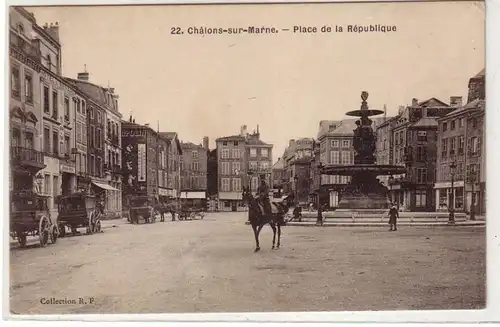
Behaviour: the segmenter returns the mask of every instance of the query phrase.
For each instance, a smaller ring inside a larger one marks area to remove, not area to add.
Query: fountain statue
[[[346,209],[351,210],[362,209],[387,209],[389,204],[388,199],[388,189],[380,181],[377,176],[385,175],[402,174],[406,172],[405,167],[401,166],[385,165],[376,165],[375,148],[376,138],[372,126],[372,121],[369,117],[385,113],[381,110],[369,109],[367,102],[368,93],[364,90],[361,95],[362,103],[360,109],[347,112],[346,115],[361,118],[356,121],[357,128],[354,130],[353,147],[355,152],[354,161],[354,165],[328,165],[322,167],[321,173],[328,175],[336,175],[351,176],[350,182],[342,191],[339,196],[338,209]]]

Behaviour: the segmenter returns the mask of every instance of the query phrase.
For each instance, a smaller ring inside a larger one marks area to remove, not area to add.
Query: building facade
[[[437,174],[437,179],[435,185],[435,209],[441,211],[450,209],[453,200],[453,208],[457,211],[462,211],[470,213],[471,209],[476,213],[484,214],[486,210],[485,165],[485,153],[484,140],[486,136],[485,131],[485,74],[483,70],[469,80],[468,103],[454,111],[439,119]],[[453,178],[453,188],[451,182]]]
[[[246,171],[251,174],[249,179],[251,192],[252,191],[255,195],[260,184],[260,176],[264,175],[266,183],[271,189],[272,183],[272,153],[273,145],[267,143],[261,140],[259,131],[257,125],[257,131],[251,134],[247,134],[245,145],[245,157],[247,160],[246,165]]]
[[[286,172],[285,170],[283,157],[280,157],[274,165],[273,164],[272,171],[272,184],[271,184],[273,191],[274,196],[278,197],[282,196],[283,192],[283,186],[287,180],[286,177]]]
[[[168,198],[175,199],[175,203],[179,206],[181,193],[180,192],[180,180],[181,174],[180,167],[180,162],[182,154],[183,154],[180,141],[177,132],[159,132],[160,136],[167,140],[167,182],[166,180],[167,191],[166,195]]]
[[[180,179],[181,183],[180,187],[181,193],[180,197],[181,203],[192,206],[201,207],[206,207],[207,191],[207,159],[208,149],[203,144],[196,144],[189,142],[181,142],[182,154],[180,162],[180,169],[181,175]],[[208,142],[208,138],[206,138],[206,142]]]
[[[400,211],[434,211],[435,204],[433,187],[436,176],[437,144],[437,119],[456,109],[460,105],[461,97],[451,97],[449,105],[435,98],[430,99],[420,102],[416,99],[412,99],[412,104],[402,109],[396,117],[390,121],[392,144],[392,164],[406,167],[406,173],[392,176],[389,182],[389,189],[392,202],[395,202]]]
[[[40,49],[37,41],[31,38],[33,27],[36,23],[34,17],[22,8],[9,7],[9,54],[10,84],[9,105],[10,151],[11,168],[9,176],[9,187],[10,191],[32,190],[43,194],[44,175],[39,173],[46,166],[44,162],[43,145],[40,137],[43,127],[40,98],[40,73],[42,69]]]

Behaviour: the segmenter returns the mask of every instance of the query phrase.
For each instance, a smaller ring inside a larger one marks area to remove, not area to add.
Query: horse
[[[272,249],[279,249],[280,245],[281,230],[281,226],[286,224],[284,216],[288,211],[288,204],[284,202],[271,202],[272,215],[268,215],[264,214],[264,207],[253,196],[249,188],[244,186],[242,195],[243,199],[247,202],[249,210],[249,221],[254,233],[256,245],[254,252],[260,251],[259,236],[261,230],[266,224],[270,225],[273,231],[273,236]],[[275,247],[276,236],[276,232],[278,232],[278,241]]]

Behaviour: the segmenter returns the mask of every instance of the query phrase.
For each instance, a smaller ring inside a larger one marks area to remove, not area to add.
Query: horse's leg
[[[255,248],[254,252],[256,252],[260,250],[259,243],[258,235],[257,230],[257,226],[253,225],[252,224],[253,233],[254,231],[254,236],[256,244],[256,248]]]
[[[281,225],[279,222],[277,225],[278,235],[278,239],[276,249],[279,249],[280,248],[280,244],[281,230]]]
[[[272,249],[275,249],[275,245],[276,233],[276,226],[274,222],[272,221],[270,222],[269,223],[269,224],[271,227],[273,231],[273,238],[272,245]]]
[[[253,251],[256,252],[260,251],[259,236],[260,233],[264,225],[258,225],[260,226],[256,227],[255,232],[256,247],[257,248]]]

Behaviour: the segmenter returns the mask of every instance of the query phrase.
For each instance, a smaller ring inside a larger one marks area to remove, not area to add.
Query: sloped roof
[[[107,89],[101,86],[94,84],[90,82],[81,80],[64,77],[64,79],[72,84],[94,101],[103,106],[107,107],[111,109],[118,114],[118,108],[116,108],[114,101],[109,102],[107,95]]]
[[[319,123],[319,128],[318,132],[317,137],[318,138],[323,135],[327,133],[332,125],[336,125],[340,124],[341,121],[339,120],[321,120]]]
[[[453,116],[461,113],[467,111],[475,109],[484,109],[484,106],[485,100],[480,99],[476,99],[468,103],[464,106],[457,109],[451,112],[444,116],[444,117]]]
[[[191,142],[182,142],[181,140],[180,145],[181,143],[181,148],[186,149],[197,149],[202,148],[204,147],[200,144],[195,144]]]
[[[410,125],[410,127],[418,128],[431,127],[437,127],[438,125],[438,124],[437,120],[432,118],[426,117],[419,119],[418,121]]]
[[[273,170],[284,169],[284,162],[283,158],[279,158],[277,162],[274,164],[272,168]]]
[[[485,68],[484,68],[472,78],[476,79],[477,77],[477,79],[480,78],[485,77]]]
[[[259,139],[255,138],[249,138],[246,143],[249,145],[253,145],[268,146],[273,146],[270,144],[266,143]]]
[[[244,141],[245,139],[246,138],[240,135],[230,135],[232,136],[227,136],[218,138],[217,137],[216,142],[225,141]]]
[[[176,132],[159,132],[160,137],[161,136],[170,142],[172,142],[174,139],[179,153],[180,154],[182,154],[182,149],[178,136]]]
[[[434,97],[433,97],[426,100],[419,102],[418,105],[420,107],[426,108],[431,107],[449,107],[449,105],[438,99]]]

